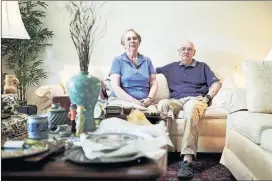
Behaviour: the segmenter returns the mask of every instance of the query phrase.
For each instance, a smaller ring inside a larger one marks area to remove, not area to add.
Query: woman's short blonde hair
[[[141,36],[133,29],[128,29],[128,31],[127,29],[123,35],[122,34],[121,40],[121,44],[124,45],[125,44],[124,39],[126,33],[132,31],[130,32],[134,32],[136,35],[139,41],[139,45],[141,42]]]

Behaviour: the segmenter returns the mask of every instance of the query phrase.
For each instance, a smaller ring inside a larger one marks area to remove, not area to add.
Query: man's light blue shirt
[[[126,53],[123,53],[123,54],[119,56],[114,59],[112,64],[110,74],[118,74],[121,76],[120,85],[127,93],[136,99],[142,99],[147,98],[149,93],[150,87],[150,76],[151,74],[155,74],[156,72],[150,58],[147,57],[142,55],[143,54],[138,54],[138,62],[137,66],[132,63],[129,59]],[[113,96],[115,96],[114,93]]]

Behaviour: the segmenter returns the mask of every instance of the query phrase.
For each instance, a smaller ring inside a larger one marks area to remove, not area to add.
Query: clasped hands
[[[137,100],[133,103],[135,103],[144,107],[147,107],[153,104],[153,103],[152,99],[148,97],[149,98],[145,98],[140,100]]]

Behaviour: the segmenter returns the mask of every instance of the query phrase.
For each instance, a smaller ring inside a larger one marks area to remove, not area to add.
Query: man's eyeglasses
[[[190,48],[183,47],[177,50],[180,52],[186,52],[186,50],[189,52],[191,52],[195,49],[188,47]]]

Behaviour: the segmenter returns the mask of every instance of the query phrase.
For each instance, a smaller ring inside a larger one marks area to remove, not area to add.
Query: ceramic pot
[[[97,77],[93,76],[91,76],[88,72],[84,72],[82,71],[77,74],[73,76],[68,80],[67,85],[67,92],[72,103],[77,105],[78,106],[84,106],[85,110],[83,114],[85,121],[83,131],[94,131],[96,128],[94,118],[94,108],[98,98],[101,88],[100,81]]]
[[[68,115],[66,110],[62,107],[61,107],[59,103],[53,103],[48,111],[48,127],[49,131],[53,131],[57,129],[58,125],[68,124]]]
[[[48,138],[48,124],[47,115],[45,114],[41,115],[34,115],[28,116],[27,125],[28,138],[31,139],[39,140],[40,139],[44,139]]]
[[[5,79],[4,94],[16,94],[17,92],[17,87],[19,83],[19,80],[17,79],[15,75],[7,75],[6,74]]]

